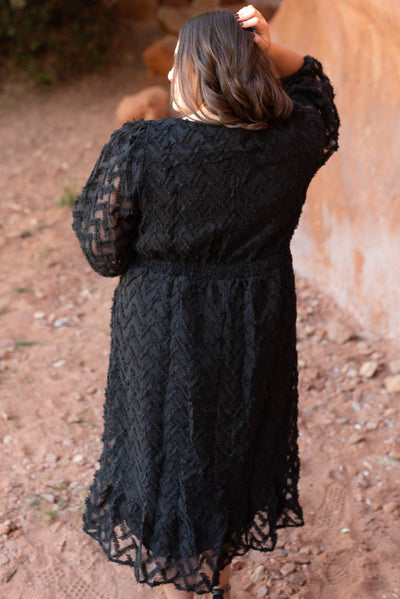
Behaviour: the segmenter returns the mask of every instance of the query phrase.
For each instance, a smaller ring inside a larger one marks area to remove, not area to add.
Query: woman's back
[[[189,261],[226,262],[257,259],[267,256],[288,241],[299,216],[304,197],[304,192],[310,178],[310,159],[316,150],[307,145],[308,137],[292,120],[275,124],[267,129],[258,131],[197,123],[180,119],[149,122],[143,129],[146,148],[143,156],[144,170],[139,204],[141,221],[136,242],[136,251],[143,256]]]
[[[319,168],[337,147],[338,119],[331,86],[319,63],[311,57],[305,57],[305,64],[299,72],[282,81],[296,103],[289,120],[275,119],[266,129],[254,130],[202,123],[179,118],[129,122],[113,134],[87,184],[85,193],[100,195],[109,192],[105,182],[111,184],[115,177],[126,190],[123,205],[114,200],[112,238],[107,239],[108,222],[99,220],[98,206],[92,217],[96,224],[82,232],[80,238],[82,247],[93,267],[105,275],[118,274],[114,267],[123,244],[124,250],[124,267],[139,257],[194,262],[228,262],[257,260],[287,249],[301,213],[309,183]],[[90,215],[82,213],[88,205],[78,203],[75,208],[75,227],[79,228],[79,217],[86,223]],[[103,211],[103,217],[108,220],[108,213]],[[108,173],[104,171],[103,165],[108,165]],[[107,251],[101,251],[105,243]]]

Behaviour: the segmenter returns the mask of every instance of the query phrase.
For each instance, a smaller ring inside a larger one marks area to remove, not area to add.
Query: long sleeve
[[[304,58],[304,64],[298,71],[287,77],[281,79],[281,82],[286,92],[302,109],[310,111],[316,115],[323,130],[320,154],[317,167],[321,167],[338,148],[338,133],[340,125],[340,120],[334,100],[335,95],[332,84],[327,76],[324,72],[321,63],[312,56],[306,55]]]
[[[109,277],[121,275],[125,272],[135,252],[134,245],[140,219],[139,201],[143,175],[145,132],[145,121],[128,122],[120,129],[114,132],[108,142],[103,148],[90,176],[74,206],[72,227],[79,241],[82,250],[91,267],[101,275]]]

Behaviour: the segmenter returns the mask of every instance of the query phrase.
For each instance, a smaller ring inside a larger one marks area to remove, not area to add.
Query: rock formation
[[[143,89],[139,93],[124,97],[117,106],[115,121],[116,126],[119,127],[128,120],[138,120],[143,119],[148,120],[171,116],[171,111],[169,107],[170,96],[168,92],[160,86],[152,86]]]
[[[366,329],[397,339],[400,335],[400,181],[398,164],[400,129],[400,3],[396,0],[284,0],[272,26],[275,38],[305,54],[309,53],[320,59],[335,86],[337,103],[342,122],[339,151],[320,171],[312,184],[299,228],[293,241],[294,264],[298,272],[331,294],[338,304],[352,312]]]

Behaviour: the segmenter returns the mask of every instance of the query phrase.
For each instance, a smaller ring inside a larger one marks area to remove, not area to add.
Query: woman
[[[337,148],[339,120],[332,87],[319,61],[270,42],[268,25],[256,8],[247,5],[236,16],[225,10],[206,13],[187,22],[180,32],[171,79],[174,105],[183,118],[128,122],[110,136],[73,211],[73,226],[89,264],[103,276],[121,276],[115,291],[111,319],[111,347],[104,413],[103,452],[86,504],[83,529],[100,543],[110,560],[132,566],[137,580],[150,586],[164,585],[167,598],[187,598],[213,591],[213,597],[230,599],[229,568],[232,558],[253,548],[264,552],[274,550],[278,528],[304,525],[298,498],[296,299],[290,240],[297,226],[310,180]]]

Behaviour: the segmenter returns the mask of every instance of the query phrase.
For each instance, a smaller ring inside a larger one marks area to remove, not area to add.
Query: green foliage
[[[41,499],[40,495],[36,493],[30,493],[27,497],[27,498],[29,502],[29,507],[32,508],[37,509],[40,507]]]
[[[26,340],[20,339],[15,341],[15,346],[16,348],[23,347],[30,347],[38,344],[40,342],[32,340]]]
[[[116,22],[114,11],[115,0],[3,0],[0,4],[0,67],[11,64],[23,69],[38,82],[49,84],[86,71],[100,70],[102,68],[113,37],[114,26]]]
[[[73,190],[69,187],[64,187],[63,195],[61,197],[58,203],[59,206],[67,206],[72,208],[79,194]]]
[[[16,286],[12,289],[17,293],[24,293],[28,292],[32,293],[33,291],[31,287],[27,286]]]
[[[58,515],[58,510],[54,509],[56,510],[44,510],[44,514],[47,518],[47,522],[50,523],[54,522],[56,519]]]

